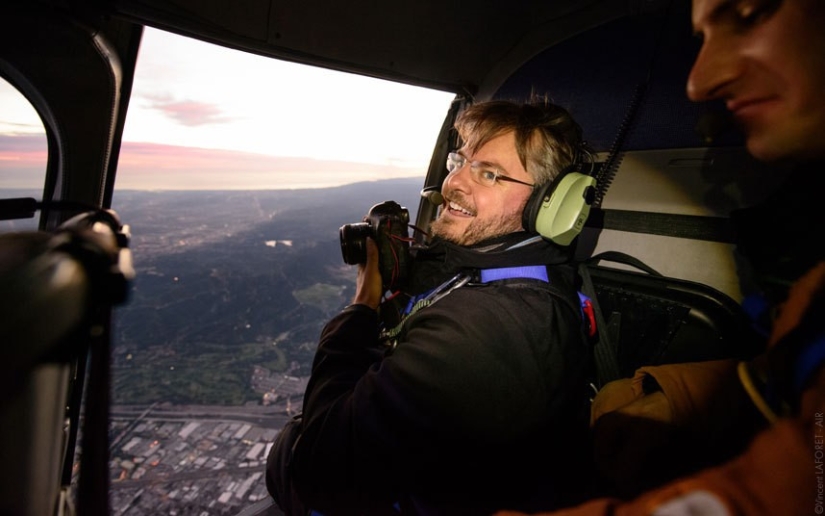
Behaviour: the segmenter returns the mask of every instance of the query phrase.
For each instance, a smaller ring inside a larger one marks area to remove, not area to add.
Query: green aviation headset
[[[522,215],[522,224],[526,230],[540,235],[544,238],[562,246],[568,246],[582,230],[587,219],[596,194],[596,179],[590,175],[578,171],[580,167],[578,162],[567,167],[553,180],[535,189],[528,200]]]

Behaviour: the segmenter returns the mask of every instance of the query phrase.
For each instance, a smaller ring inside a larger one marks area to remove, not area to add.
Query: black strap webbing
[[[594,357],[596,372],[597,388],[599,389],[607,383],[620,377],[615,339],[611,338],[611,334],[599,305],[597,296],[588,267],[588,262],[581,262],[578,267],[578,272],[582,282],[581,288],[583,293],[590,298],[598,331],[598,339],[594,347]]]
[[[597,265],[602,260],[628,265],[654,276],[662,277],[662,274],[635,257],[618,251],[606,251],[581,262],[578,266],[578,273],[582,282],[581,288],[583,293],[590,298],[598,331],[598,339],[594,347],[594,358],[596,369],[597,388],[601,389],[605,384],[621,377],[618,356],[618,347],[621,323],[620,314],[611,314],[610,321],[606,320],[599,303],[597,293],[591,277],[589,267]]]
[[[587,227],[666,236],[727,243],[734,243],[734,233],[729,219],[721,217],[715,217],[645,212],[622,210],[593,208],[586,223]]]

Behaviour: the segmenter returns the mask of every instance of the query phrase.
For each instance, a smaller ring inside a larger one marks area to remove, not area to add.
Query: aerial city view
[[[340,225],[360,222],[371,205],[392,198],[415,213],[421,179],[397,179],[325,189],[281,191],[116,191],[113,206],[132,234],[131,245],[137,274],[128,302],[115,310],[113,340],[112,402],[110,422],[110,503],[112,514],[229,515],[268,496],[264,483],[265,458],[278,431],[289,418],[299,412],[317,339],[325,322],[351,300],[357,269],[342,262],[338,232]]]

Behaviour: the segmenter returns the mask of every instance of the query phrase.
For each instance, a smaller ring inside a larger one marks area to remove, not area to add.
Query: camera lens
[[[371,233],[371,228],[370,223],[360,223],[348,224],[341,227],[339,233],[341,250],[344,262],[350,265],[366,263],[366,239]]]

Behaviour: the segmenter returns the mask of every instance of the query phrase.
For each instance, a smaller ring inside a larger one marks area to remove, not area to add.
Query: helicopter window
[[[281,427],[300,407],[321,325],[353,298],[356,269],[343,262],[338,233],[341,225],[361,221],[369,206],[390,198],[414,212],[436,138],[454,95],[243,54],[151,29],[145,30],[125,127],[112,206],[131,229],[131,246],[137,275],[129,302],[116,310],[114,321],[110,461],[110,504],[114,514],[158,513],[229,514],[267,496],[263,480],[266,453]]]
[[[21,93],[4,79],[0,78],[0,104],[3,108],[0,118],[0,199],[29,197],[41,200],[47,168],[48,146],[44,127],[35,109]],[[14,220],[0,220],[0,233],[15,231],[25,231],[37,229],[38,220],[33,217]]]

